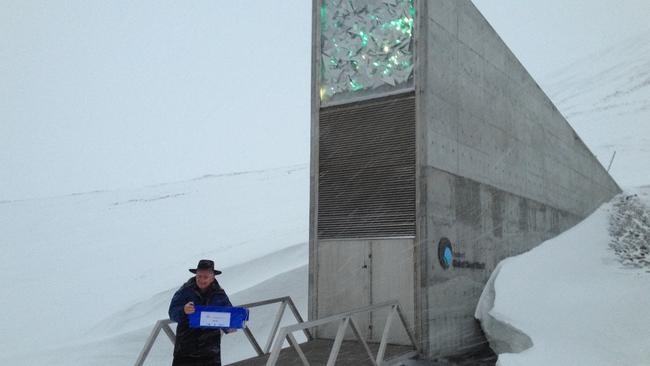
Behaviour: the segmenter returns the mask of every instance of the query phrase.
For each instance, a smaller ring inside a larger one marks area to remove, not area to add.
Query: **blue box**
[[[196,311],[188,316],[190,328],[210,328],[215,329],[228,328],[243,329],[247,320],[249,319],[249,312],[247,308],[235,307],[227,307],[205,306],[196,305],[195,308]]]

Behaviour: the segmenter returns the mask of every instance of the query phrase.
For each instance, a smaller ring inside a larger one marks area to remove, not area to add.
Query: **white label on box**
[[[230,322],[231,314],[227,312],[208,312],[202,311],[200,318],[200,326],[217,327],[230,327]]]

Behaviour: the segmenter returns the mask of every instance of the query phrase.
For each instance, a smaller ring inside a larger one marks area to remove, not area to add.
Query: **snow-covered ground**
[[[187,268],[194,268],[199,258],[213,258],[224,273],[218,280],[237,304],[271,297],[293,295],[304,315],[306,310],[306,282],[309,173],[306,165],[273,170],[206,176],[194,180],[147,187],[141,189],[84,193],[58,197],[0,203],[0,274],[0,285],[5,295],[0,296],[0,323],[0,365],[129,365],[134,362],[155,321],[167,317],[167,309],[172,293],[191,276]],[[224,356],[225,361],[250,352],[247,342],[234,342],[243,344]],[[267,326],[262,321],[251,322],[252,327]],[[162,358],[170,359],[170,352],[163,352]],[[267,318],[253,313],[253,319]],[[271,307],[260,311],[276,311]],[[242,334],[227,337],[234,339]]]

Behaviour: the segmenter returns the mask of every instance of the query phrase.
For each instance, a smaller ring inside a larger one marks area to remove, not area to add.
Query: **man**
[[[189,269],[195,276],[191,278],[174,294],[169,307],[169,318],[178,323],[174,351],[174,358],[172,366],[221,366],[220,348],[221,334],[222,329],[194,328],[189,327],[188,315],[195,312],[195,305],[218,306],[232,307],[231,303],[225,292],[214,277],[222,272],[214,269],[214,261],[203,259],[198,262],[197,269]],[[225,329],[226,334],[234,329]]]

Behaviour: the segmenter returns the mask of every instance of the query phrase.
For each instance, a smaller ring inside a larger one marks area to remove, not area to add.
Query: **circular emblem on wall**
[[[440,239],[438,247],[438,253],[439,261],[441,265],[445,270],[452,266],[453,260],[453,251],[451,243],[449,239],[445,237]]]

